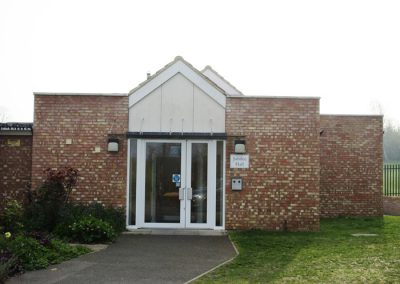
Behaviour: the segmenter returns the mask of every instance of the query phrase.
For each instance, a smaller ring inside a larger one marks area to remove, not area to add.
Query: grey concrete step
[[[149,228],[144,228],[142,229],[132,229],[123,233],[123,234],[146,235],[184,235],[205,236],[223,236],[227,235],[227,231],[225,230],[221,230],[199,229],[171,229]]]

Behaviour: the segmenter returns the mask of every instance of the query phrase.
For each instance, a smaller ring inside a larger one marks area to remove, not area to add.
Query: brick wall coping
[[[32,130],[33,123],[31,122],[8,122],[4,123],[0,123],[0,130],[13,130],[17,131],[19,130],[21,131]]]
[[[383,117],[383,115],[376,115],[370,114],[372,115],[366,114],[320,114],[320,116],[329,117],[329,116],[332,117]]]
[[[296,96],[246,96],[248,95],[239,96],[227,95],[228,98],[237,99],[291,99],[310,100],[320,100],[320,97]]]
[[[7,123],[0,123],[0,136],[9,136],[28,135],[32,135],[33,125],[33,123],[10,122],[9,122]]]
[[[34,96],[40,95],[41,96],[128,96],[128,94],[126,93],[66,93],[60,92],[62,93],[41,92],[33,92]]]

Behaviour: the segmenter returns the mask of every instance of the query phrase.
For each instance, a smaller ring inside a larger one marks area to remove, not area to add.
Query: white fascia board
[[[235,95],[242,96],[243,94],[235,87],[223,77],[213,69],[209,66],[208,66],[201,72],[218,86],[225,91],[226,94],[231,95]]]
[[[141,100],[147,95],[163,84],[178,73],[180,73],[183,75],[212,98],[225,109],[226,103],[226,96],[208,82],[188,66],[181,61],[178,61],[165,70],[143,86],[129,95],[129,108],[131,107]]]
[[[125,93],[75,93],[57,92],[53,92],[55,93],[49,92],[33,92],[33,95],[36,96],[125,96],[129,95]]]

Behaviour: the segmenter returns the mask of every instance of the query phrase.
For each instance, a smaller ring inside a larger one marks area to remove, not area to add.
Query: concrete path
[[[44,270],[29,272],[11,279],[6,283],[71,283],[75,284],[84,283],[184,283],[222,263],[232,258],[237,254],[227,236],[170,236],[148,235],[122,235],[116,243],[101,251],[85,255],[79,258],[68,261],[61,264],[52,266]]]

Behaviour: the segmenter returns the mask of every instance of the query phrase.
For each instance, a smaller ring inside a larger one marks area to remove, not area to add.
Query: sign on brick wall
[[[231,154],[230,157],[230,168],[249,168],[249,155],[247,154]]]
[[[7,139],[7,145],[11,147],[20,147],[21,144],[20,139]]]

